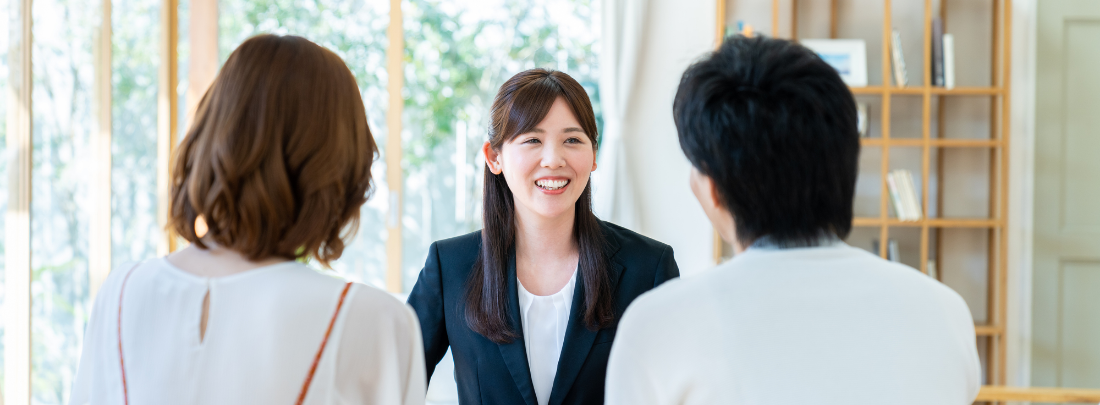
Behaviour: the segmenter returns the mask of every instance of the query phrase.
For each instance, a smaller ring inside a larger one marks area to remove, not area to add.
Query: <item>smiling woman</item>
[[[614,323],[633,299],[678,274],[671,247],[596,218],[591,209],[590,173],[596,169],[597,127],[590,101],[581,84],[565,73],[535,68],[518,74],[502,85],[492,104],[489,140],[485,146],[483,230],[431,244],[425,265],[408,300],[421,321],[429,377],[450,346],[452,350],[461,403],[514,404],[602,403],[606,362],[615,333]],[[445,315],[444,308],[465,308],[464,316]]]
[[[601,122],[600,94],[598,90],[601,0],[404,0],[403,4],[405,49],[403,122],[400,171],[403,179],[400,203],[401,254],[388,257],[388,261],[401,260],[400,291],[408,293],[415,282],[431,242],[468,233],[481,227],[483,156],[480,152],[490,121],[488,112],[499,85],[518,72],[537,67],[566,71],[583,86],[591,99],[597,123]]]
[[[550,244],[564,247],[553,258],[565,262],[565,269],[555,269],[550,278],[559,281],[551,293],[560,290],[576,268],[587,285],[584,320],[587,327],[599,329],[612,321],[604,238],[591,208],[591,187],[588,181],[595,164],[597,130],[590,102],[582,87],[569,76],[561,72],[533,69],[518,74],[503,85],[493,105],[490,139],[484,146],[486,161],[481,261],[475,263],[467,294],[466,318],[474,330],[497,343],[508,343],[515,333],[506,325],[503,275],[508,264],[508,249],[526,247],[522,245],[545,237],[524,238],[516,234],[534,227],[545,229],[553,228],[564,237]],[[535,183],[548,180],[572,180],[577,182],[566,189],[548,190]],[[565,172],[569,177],[550,177]],[[550,246],[542,244],[543,253]]]

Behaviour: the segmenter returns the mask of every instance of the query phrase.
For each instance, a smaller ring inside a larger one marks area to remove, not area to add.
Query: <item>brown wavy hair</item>
[[[241,253],[253,261],[277,256],[286,259],[313,258],[325,266],[341,256],[346,242],[357,230],[361,205],[365,203],[372,186],[371,165],[379,152],[367,124],[364,105],[354,76],[338,55],[301,37],[262,35],[245,40],[231,55],[198,105],[194,121],[176,153],[171,181],[170,229],[200,248],[207,248],[206,240]],[[209,230],[200,239],[195,230],[196,218],[202,218]]]
[[[503,174],[494,174],[486,167],[484,172],[482,244],[467,284],[465,318],[470,329],[499,344],[511,342],[518,334],[509,324],[506,276],[510,255],[515,245],[515,203]],[[558,97],[566,101],[596,151],[598,134],[596,120],[590,100],[583,87],[573,78],[562,72],[539,69],[533,69],[518,73],[501,86],[492,104],[489,143],[494,150],[500,151],[504,143],[519,135],[532,131],[545,117]],[[614,320],[612,295],[609,273],[609,260],[606,254],[606,241],[599,221],[592,211],[590,179],[575,204],[573,236],[580,253],[578,273],[584,288],[584,322],[589,329],[596,330],[609,326]]]

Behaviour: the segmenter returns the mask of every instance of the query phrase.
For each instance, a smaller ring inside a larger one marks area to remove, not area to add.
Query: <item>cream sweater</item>
[[[964,300],[954,291],[910,267],[887,261],[838,241],[826,247],[786,249],[752,248],[724,264],[689,278],[672,281],[638,298],[623,315],[609,360],[606,397],[608,404],[845,404],[970,404],[979,391],[981,375],[972,316]]]

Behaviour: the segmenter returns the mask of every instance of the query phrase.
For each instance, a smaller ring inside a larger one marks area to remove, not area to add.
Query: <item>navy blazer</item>
[[[431,245],[425,265],[407,301],[418,315],[423,337],[427,375],[430,380],[436,366],[450,346],[453,357],[460,404],[537,405],[524,345],[518,298],[514,248],[507,268],[508,310],[512,327],[519,337],[509,344],[497,344],[469,328],[465,319],[466,284],[481,246],[481,230],[469,234],[436,242]],[[589,330],[583,323],[584,277],[577,277],[567,331],[549,401],[550,405],[571,404],[603,404],[607,361],[616,330],[614,325],[597,331]],[[601,226],[609,246],[615,321],[636,297],[679,274],[671,247],[616,225],[601,221]]]

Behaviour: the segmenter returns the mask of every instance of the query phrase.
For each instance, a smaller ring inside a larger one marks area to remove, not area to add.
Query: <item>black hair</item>
[[[512,194],[503,174],[494,174],[486,167],[484,172],[482,245],[467,282],[465,319],[472,330],[499,344],[510,343],[518,334],[509,323],[506,273],[509,265],[509,254],[515,247],[515,207]],[[582,86],[566,73],[541,69],[531,69],[515,75],[500,87],[492,105],[489,141],[492,148],[499,151],[505,142],[534,129],[545,117],[557,99],[562,98],[569,106],[596,151],[598,138],[597,125],[589,97]],[[584,188],[575,205],[573,236],[579,251],[578,275],[584,284],[583,310],[585,327],[596,330],[609,326],[614,320],[612,295],[609,272],[610,264],[605,250],[606,242],[600,223],[592,211],[590,181]]]
[[[690,66],[683,75],[674,102],[674,117],[681,148],[692,165],[715,183],[720,203],[733,214],[738,242],[748,245],[764,235],[782,245],[810,245],[824,233],[846,238],[850,231],[853,215],[852,203],[858,169],[859,143],[856,106],[852,94],[835,70],[810,50],[791,41],[761,37],[751,38],[732,36],[717,50]]]

